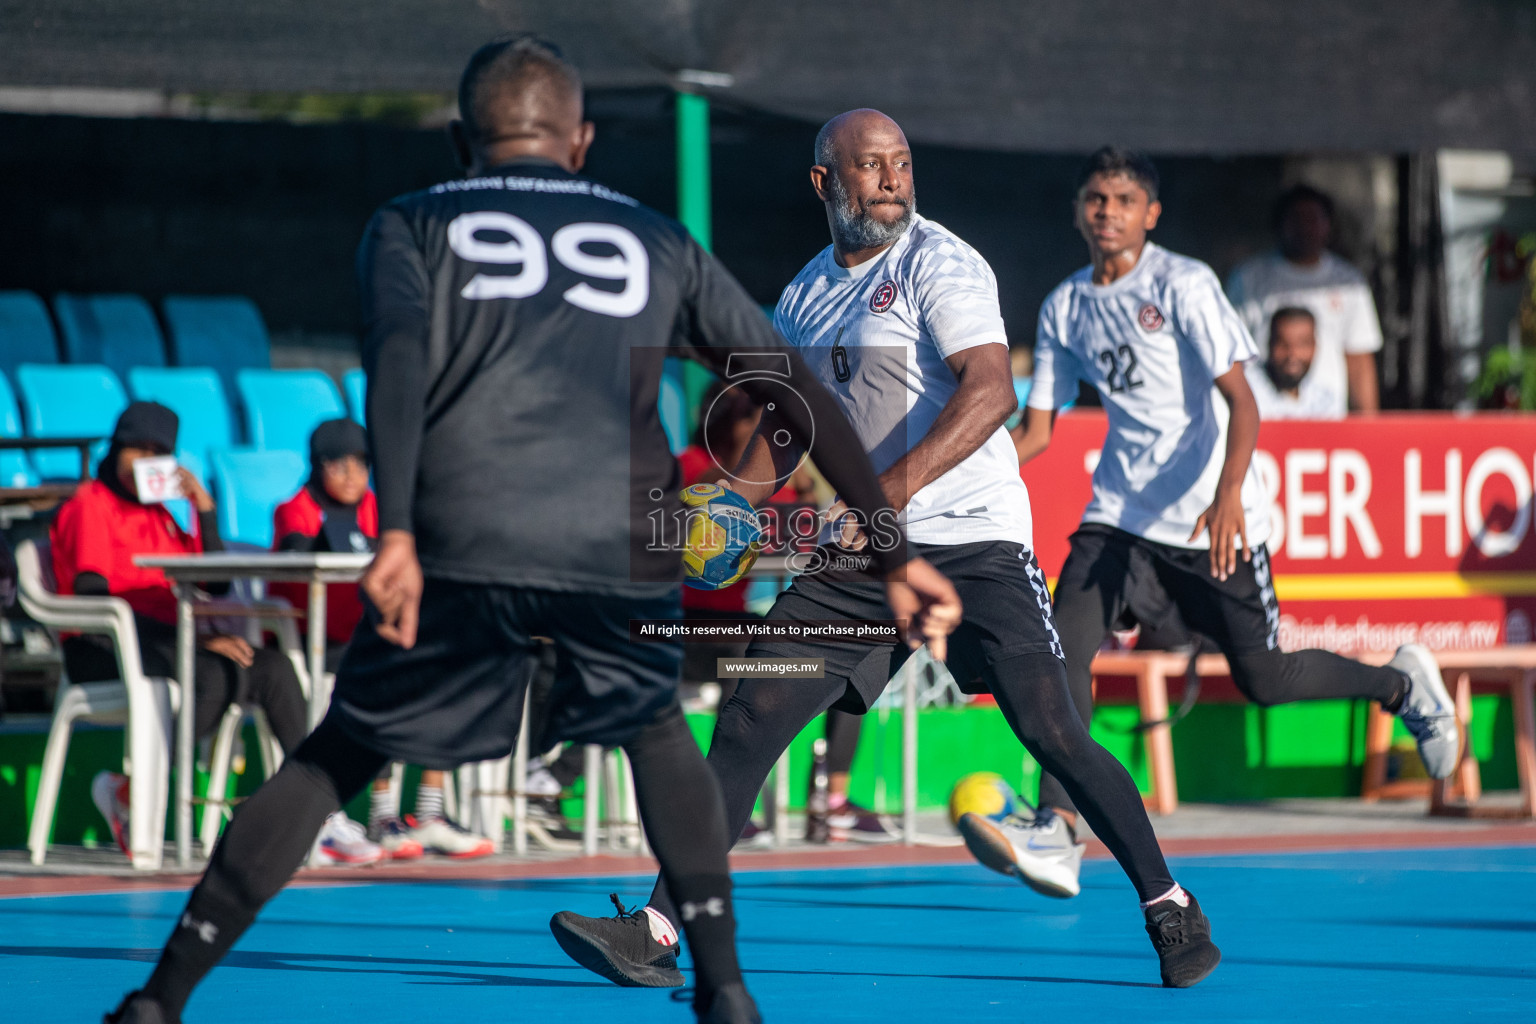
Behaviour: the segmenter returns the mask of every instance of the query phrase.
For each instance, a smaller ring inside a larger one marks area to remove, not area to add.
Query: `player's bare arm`
[[[1225,458],[1214,501],[1198,518],[1190,540],[1196,540],[1202,531],[1209,531],[1211,576],[1225,581],[1236,569],[1237,547],[1240,540],[1243,561],[1251,560],[1241,495],[1241,487],[1255,449],[1260,421],[1257,406],[1243,371],[1243,363],[1237,363],[1215,381],[1215,386],[1229,406],[1230,413]]]
[[[1346,365],[1349,406],[1353,411],[1363,413],[1379,413],[1379,389],[1375,354],[1370,352],[1361,353],[1346,353]]]
[[[1018,455],[1021,467],[1045,451],[1052,439],[1055,419],[1057,414],[1055,410],[1046,410],[1026,407],[1023,418],[1010,432]]]
[[[956,390],[922,440],[881,474],[881,484],[893,508],[902,510],[919,490],[938,479],[977,451],[1018,408],[1006,345],[983,343],[955,354],[945,360],[959,382]]]

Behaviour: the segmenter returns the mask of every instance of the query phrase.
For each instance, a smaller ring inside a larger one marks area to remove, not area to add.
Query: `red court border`
[[[1188,856],[1536,845],[1536,822],[1475,828],[1164,839],[1160,845],[1168,856]],[[302,871],[294,880],[297,885],[443,882],[645,875],[656,871],[655,861],[645,856],[599,856],[548,861],[509,863],[505,861],[453,863],[439,860],[368,868],[330,868]],[[731,856],[732,871],[789,870],[968,863],[974,861],[964,847],[867,847],[744,853]],[[186,889],[198,879],[196,874],[158,873],[141,875],[18,875],[0,878],[0,898]],[[1110,856],[1101,842],[1091,840],[1086,855],[1091,860]]]

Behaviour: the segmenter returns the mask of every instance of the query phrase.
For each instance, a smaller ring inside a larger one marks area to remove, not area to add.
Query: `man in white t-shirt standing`
[[[1315,316],[1303,307],[1281,307],[1270,317],[1268,355],[1262,360],[1250,360],[1245,364],[1246,374],[1262,420],[1299,419],[1340,419],[1344,414],[1334,392],[1311,370],[1315,364],[1316,343]]]
[[[1273,220],[1280,248],[1245,262],[1231,274],[1226,292],[1254,338],[1268,339],[1271,318],[1280,308],[1301,307],[1315,316],[1317,352],[1312,371],[1320,388],[1333,394],[1338,418],[1352,409],[1367,413],[1379,411],[1379,390],[1375,354],[1382,348],[1382,334],[1369,285],[1358,269],[1328,249],[1334,221],[1333,201],[1324,193],[1304,184],[1289,188],[1277,201]]]
[[[1205,918],[1170,876],[1134,782],[1121,764],[1090,737],[1068,687],[1045,580],[1033,556],[1028,496],[1005,424],[1017,407],[993,271],[976,251],[940,225],[916,214],[910,150],[899,125],[875,110],[855,110],[828,121],[817,137],[811,184],[826,208],[833,244],[813,258],[781,295],[774,323],[841,405],[869,453],[891,508],[899,511],[914,549],[955,583],[965,617],[948,641],[947,666],[963,690],[993,693],[1011,728],[1037,760],[1052,767],[1098,836],[1115,855],[1140,894],[1166,986],[1187,987],[1203,979],[1220,961]],[[905,647],[817,640],[753,642],[745,658],[821,659],[825,673],[817,678],[746,678],[720,710],[707,759],[719,777],[732,835],[739,834],[769,771],[795,735],[827,708],[866,712],[908,655]],[[601,951],[604,976],[623,985],[682,985],[681,973],[657,971],[675,940],[678,910],[660,882],[643,914],[600,919],[560,913],[552,926],[565,949]],[[836,568],[858,560],[864,545],[882,543],[878,522],[818,547],[826,567],[799,574],[768,612],[766,624],[888,619],[878,581]],[[1008,841],[1024,828],[1008,823],[976,836],[982,860],[1007,858],[1009,872],[1042,893],[1075,895],[1081,844],[1042,852]],[[719,475],[754,505],[769,496],[796,466],[801,454],[775,437],[781,432],[770,404],[744,457]],[[652,940],[638,949],[632,942],[643,919]]]
[[[1077,395],[1080,379],[1099,391],[1109,426],[1087,506],[1055,588],[1054,607],[1073,695],[1086,722],[1092,711],[1091,661],[1110,631],[1136,622],[1156,630],[1176,614],[1189,629],[1212,640],[1229,660],[1234,683],[1251,700],[1261,705],[1327,698],[1370,699],[1397,713],[1417,740],[1426,769],[1437,779],[1449,776],[1459,742],[1454,714],[1434,658],[1419,645],[1404,645],[1388,666],[1374,668],[1319,649],[1284,653],[1278,648],[1279,615],[1265,542],[1269,533],[1267,505],[1251,463],[1260,419],[1243,367],[1257,355],[1252,339],[1205,263],[1167,251],[1146,238],[1161,214],[1156,167],[1144,155],[1106,146],[1091,157],[1080,178],[1075,217],[1093,260],[1050,293],[1039,314],[1033,387],[1015,440],[1022,463],[1041,453],[1050,442],[1056,411]],[[1053,777],[1042,777],[1033,846],[1045,846],[1072,822],[1072,802]]]

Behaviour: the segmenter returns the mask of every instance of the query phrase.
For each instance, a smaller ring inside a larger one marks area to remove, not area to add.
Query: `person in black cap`
[[[281,551],[371,552],[377,548],[378,512],[376,497],[370,486],[366,431],[353,419],[341,418],[320,423],[310,437],[310,475],[301,490],[274,511],[274,546]],[[417,859],[427,852],[463,859],[486,856],[494,851],[492,841],[463,827],[445,813],[443,770],[424,769],[416,793],[414,817],[401,821],[391,791],[388,766],[375,781],[371,793],[367,843],[353,843],[332,852],[338,856],[347,852],[361,860],[377,859],[373,846],[393,860]],[[364,612],[356,584],[330,584],[327,589],[327,662],[337,663]],[[268,591],[301,609],[307,605],[307,584],[272,584]]]
[[[135,565],[134,556],[203,553],[223,550],[213,501],[197,477],[183,465],[175,470],[181,492],[197,512],[194,531],[183,531],[163,502],[140,500],[133,464],[141,459],[170,455],[175,449],[179,423],[173,410],[153,402],[134,402],[120,416],[95,479],[83,483],[59,511],[50,531],[54,575],[60,595],[120,596],[134,611],[143,672],[148,676],[176,676],[176,597],[163,571]],[[295,749],[306,733],[306,701],[293,665],[280,651],[254,647],[239,635],[203,634],[195,658],[196,735],[211,735],[232,702],[261,709],[285,755]],[[101,635],[78,635],[63,640],[63,665],[71,681],[79,683],[120,678],[117,655],[111,640]],[[127,779],[105,771],[93,781],[92,794],[125,854],[127,850]]]

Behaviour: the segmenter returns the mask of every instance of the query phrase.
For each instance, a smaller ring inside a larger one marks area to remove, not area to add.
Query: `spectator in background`
[[[83,483],[59,511],[50,530],[53,570],[60,595],[115,596],[124,599],[133,611],[143,672],[149,676],[176,677],[176,595],[163,571],[135,565],[135,555],[182,555],[223,550],[213,500],[197,478],[183,466],[177,470],[180,488],[197,513],[193,533],[184,532],[163,503],[140,501],[133,468],[137,460],[174,453],[180,421],[171,409],[153,402],[134,402],[120,416],[94,480]],[[232,702],[261,709],[285,755],[294,750],[307,732],[307,704],[293,664],[280,651],[254,647],[242,637],[206,633],[199,637],[194,666],[195,730],[197,737],[212,735]],[[62,645],[64,667],[72,683],[119,679],[121,674],[113,641],[103,635],[66,636]],[[93,779],[92,795],[119,846],[127,854],[128,778],[104,771]],[[332,859],[347,859],[352,838],[341,822],[328,820],[322,834],[322,850]],[[227,584],[208,589],[227,592]]]
[[[1307,185],[1295,185],[1280,196],[1273,216],[1279,250],[1249,260],[1234,271],[1227,284],[1228,295],[1256,341],[1270,337],[1270,319],[1281,308],[1299,307],[1310,311],[1315,319],[1316,357],[1311,371],[1319,386],[1334,396],[1334,417],[1343,417],[1349,409],[1372,413],[1380,409],[1375,353],[1382,347],[1382,336],[1370,288],[1361,272],[1328,249],[1334,223],[1334,207],[1328,195]]]
[[[376,498],[370,487],[366,433],[354,420],[344,418],[327,421],[317,426],[310,438],[310,477],[298,493],[275,509],[273,534],[277,550],[287,551],[372,552],[379,533]],[[367,842],[382,852],[372,858],[415,859],[428,851],[457,858],[481,857],[493,852],[492,842],[458,825],[444,814],[443,771],[423,770],[416,796],[416,817],[408,823],[399,819],[390,790],[388,766],[372,788]],[[334,667],[363,613],[358,584],[331,584],[327,591],[328,664]],[[272,584],[271,591],[298,608],[307,607],[307,584]]]
[[[1342,405],[1337,396],[1316,374],[1310,373],[1316,352],[1315,318],[1309,310],[1298,307],[1282,307],[1271,316],[1269,324],[1268,355],[1263,361],[1251,360],[1244,365],[1262,420],[1293,419],[1339,419],[1342,415]]]

